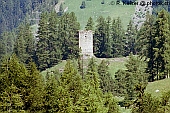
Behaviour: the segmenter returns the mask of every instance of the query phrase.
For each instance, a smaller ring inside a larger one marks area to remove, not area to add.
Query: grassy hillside
[[[120,17],[122,21],[124,27],[125,29],[128,23],[131,18],[131,15],[133,15],[135,11],[135,5],[115,5],[109,5],[111,1],[117,1],[115,0],[104,0],[105,2],[105,4],[101,4],[101,1],[103,0],[94,0],[88,1],[84,0],[86,3],[86,8],[84,9],[80,9],[80,6],[82,2],[82,0],[64,0],[64,5],[65,9],[67,6],[68,8],[67,12],[75,12],[76,15],[81,25],[81,29],[84,29],[85,26],[89,17],[92,17],[95,22],[97,18],[102,15],[104,17],[110,16],[111,18],[115,18]]]
[[[125,69],[125,65],[124,65],[126,62],[127,58],[112,58],[108,59],[96,58],[96,63],[99,64],[102,60],[106,60],[109,61],[109,71],[114,78],[114,76],[115,72],[120,69]],[[43,76],[45,76],[47,72],[53,71],[56,70],[62,71],[63,70],[66,63],[66,62],[64,59],[62,62],[57,65],[42,72],[41,72]],[[87,67],[89,60],[84,60],[83,63],[84,68],[87,69]]]
[[[153,96],[160,97],[163,92],[166,92],[170,90],[170,78],[168,79],[166,79],[153,82],[149,83],[147,87],[146,86],[146,91],[147,93],[151,93]],[[156,90],[159,90],[159,92],[156,92]]]

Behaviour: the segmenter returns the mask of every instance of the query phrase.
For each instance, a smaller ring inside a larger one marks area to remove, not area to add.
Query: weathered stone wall
[[[79,47],[81,50],[81,54],[82,54],[84,59],[89,58],[91,58],[93,55],[93,33],[90,29],[89,31],[80,30],[79,33]]]

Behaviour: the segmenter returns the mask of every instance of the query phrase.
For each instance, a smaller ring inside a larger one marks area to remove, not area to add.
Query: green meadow
[[[80,23],[81,27],[81,29],[84,29],[85,26],[89,17],[92,17],[95,22],[99,16],[107,17],[110,16],[111,18],[115,18],[120,17],[122,21],[124,27],[125,29],[135,11],[135,5],[123,5],[120,3],[121,5],[116,5],[116,0],[105,0],[105,4],[101,4],[102,0],[93,0],[89,1],[85,0],[86,6],[86,8],[84,9],[80,9],[80,6],[82,2],[82,0],[64,0],[64,8],[68,7],[67,13],[68,12],[74,12],[76,14],[77,18]],[[114,5],[110,5],[110,2],[113,1],[114,1],[115,4]]]

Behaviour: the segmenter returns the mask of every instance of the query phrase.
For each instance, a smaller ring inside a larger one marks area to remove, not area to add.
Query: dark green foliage
[[[13,51],[14,47],[14,43],[16,38],[16,36],[14,32],[3,32],[0,37],[0,58],[2,61],[3,57],[4,57],[8,55],[11,55]]]
[[[6,112],[10,113],[8,112],[15,113],[24,113],[23,106],[24,108],[24,104],[21,97],[23,96],[18,93],[18,88],[14,85],[12,83],[12,85],[6,88],[4,92],[2,92],[2,94],[0,96],[0,112],[3,113],[8,113]]]
[[[39,23],[38,34],[37,39],[38,37],[38,41],[37,45],[36,50],[37,61],[38,67],[40,70],[44,70],[48,67],[49,67],[50,62],[49,57],[49,51],[50,53],[48,45],[49,43],[49,31],[48,22],[47,13],[43,13],[41,16],[41,19]]]
[[[115,86],[117,95],[123,96],[125,97],[124,102],[125,106],[129,106],[134,99],[136,98],[137,94],[137,92],[135,90],[136,85],[141,84],[145,86],[147,83],[148,78],[148,74],[146,72],[145,74],[146,66],[146,65],[143,60],[142,60],[138,57],[132,56],[132,53],[129,57],[129,61],[128,59],[126,66],[127,70],[123,71],[125,70],[120,70],[116,73],[115,78]]]
[[[122,25],[122,23],[119,17],[118,18],[113,20],[112,22],[110,34],[111,35],[112,53],[113,57],[115,57],[124,56],[124,52],[126,51],[124,51],[125,45],[125,38],[124,33],[125,35]]]
[[[127,27],[127,29],[125,33],[126,40],[125,47],[125,56],[127,56],[131,53],[136,54],[135,46],[136,42],[136,34],[137,30],[136,29],[133,25],[132,21],[130,21]]]
[[[77,19],[74,12],[70,12],[72,13],[65,13],[60,19],[58,31],[58,36],[60,40],[61,38],[62,48],[62,59],[67,59],[78,58],[79,56],[78,38],[78,31],[80,27],[80,25],[77,21]]]
[[[170,35],[169,28],[169,17],[168,13],[164,10],[163,10],[159,12],[156,18],[156,21],[154,21],[154,18],[148,14],[147,13],[147,18],[144,24],[139,32],[137,36],[137,43],[138,41],[137,51],[142,51],[138,54],[142,54],[147,60],[148,58],[148,64],[147,71],[150,75],[148,79],[150,81],[152,81],[167,78],[165,77],[169,77],[169,53],[170,55],[169,48],[170,42],[169,33]],[[140,48],[139,45],[142,45]]]
[[[35,39],[34,41],[33,37],[29,24],[25,23],[27,24],[21,24],[18,29],[18,32],[16,41],[14,47],[14,52],[20,60],[24,63],[28,63],[29,60],[33,58],[35,50],[34,43],[35,45]]]
[[[153,16],[148,13],[150,12],[147,12],[146,17],[146,19],[144,23],[140,29],[137,34],[136,41],[136,46],[135,46],[137,53],[138,54],[143,57],[146,56],[150,58],[151,56],[152,54],[153,56],[153,49],[152,49],[154,44],[152,36],[153,34],[153,30],[154,20]]]
[[[59,93],[58,95],[59,101],[58,99],[59,105],[59,112],[66,112],[73,113],[78,110],[77,106],[77,101],[78,101],[80,97],[82,92],[82,87],[83,89],[82,84],[83,86],[82,82],[81,77],[82,76],[78,75],[78,72],[70,60],[68,60],[63,73],[60,79],[59,84],[59,90],[58,88]]]
[[[104,58],[108,58],[111,57],[111,45],[110,32],[110,28],[111,20],[109,16],[105,22],[105,17],[104,19],[101,15],[97,20],[96,31],[95,29],[94,38],[94,53],[96,57]]]
[[[104,103],[105,107],[109,108],[108,109],[107,113],[120,113],[119,110],[118,105],[117,107],[117,102],[116,101],[111,93],[107,93],[103,95],[105,96],[103,98],[105,99]]]
[[[23,64],[19,62],[15,55],[13,55],[9,58],[5,59],[1,66],[0,72],[1,84],[1,93],[4,92],[8,93],[8,88],[14,85],[17,89],[17,92],[15,92],[18,99],[21,97],[20,103],[23,103],[22,108],[23,109],[21,109],[34,111],[36,108],[36,111],[40,110],[41,108],[42,101],[41,98],[43,86],[42,81],[42,77],[41,79],[39,73],[36,69],[35,64],[30,64],[27,70]],[[7,91],[6,89],[7,87]]]
[[[48,24],[49,28],[48,26],[49,32],[49,39],[48,43],[50,53],[49,51],[49,58],[50,62],[49,67],[51,67],[59,63],[62,58],[61,53],[62,55],[61,47],[62,45],[60,41],[62,40],[60,38],[59,40],[58,33],[58,22],[59,22],[58,18],[55,17],[57,16],[55,12],[51,12],[49,16],[49,26]]]
[[[18,113],[34,113],[32,112],[41,113],[47,113],[54,112],[59,113],[63,112],[72,113],[88,113],[86,112],[95,113],[120,113],[116,102],[113,97],[112,93],[106,93],[103,95],[101,88],[100,90],[99,76],[97,72],[97,67],[94,58],[91,59],[88,66],[87,73],[83,81],[75,66],[75,62],[68,60],[63,73],[57,80],[55,77],[59,75],[55,73],[48,73],[48,77],[47,75],[46,80],[44,82],[40,75],[38,70],[36,69],[36,65],[32,62],[28,63],[27,68],[19,61],[14,54],[10,58],[6,58],[2,64],[0,70],[0,112],[5,113],[9,112]]]
[[[90,17],[87,22],[86,26],[85,27],[86,30],[94,30],[94,23],[92,18]]]
[[[104,107],[104,99],[102,99],[102,93],[99,87],[100,85],[99,80],[99,76],[97,72],[97,66],[95,62],[95,59],[93,58],[91,58],[89,63],[88,66],[87,72],[85,76],[85,81],[83,87],[84,85],[82,92],[82,96],[79,101],[80,111],[78,112],[87,113],[87,112],[94,113],[94,112],[101,113],[107,113],[107,109],[108,108]]]
[[[57,101],[58,97],[58,91],[57,93],[58,87],[57,89],[58,85],[57,81],[54,76],[55,75],[50,75],[52,76],[49,76],[46,82],[45,89],[45,94],[43,100],[44,98],[43,102],[44,100],[44,107],[43,105],[44,109],[44,112],[46,113],[50,113],[59,111],[59,105]]]
[[[10,31],[14,28],[18,27],[23,20],[27,17],[28,14],[30,18],[31,14],[32,16],[31,12],[32,13],[31,11],[50,11],[54,8],[54,4],[55,6],[57,2],[58,4],[58,0],[50,0],[46,1],[42,0],[7,0],[1,0],[0,3],[0,34],[5,31]],[[31,17],[34,18],[36,17]]]
[[[140,101],[138,98],[136,106],[133,108],[132,113],[152,113],[150,112],[159,113],[163,113],[165,112],[161,112],[160,109],[160,103],[158,99],[154,97],[151,96],[151,94],[145,94],[141,97]]]
[[[123,27],[122,29],[122,24],[120,18],[115,19],[111,20],[112,19],[108,16],[105,20],[102,16],[97,19],[97,23],[94,35],[94,53],[96,57],[100,57],[105,58],[115,57],[126,56],[127,54],[127,52],[130,47],[129,43],[127,42],[131,40],[130,36],[129,39],[125,37]],[[130,27],[129,29],[131,29]],[[132,45],[132,42],[131,43]]]
[[[111,76],[111,75],[108,70],[109,66],[108,68],[109,64],[110,63],[104,60],[102,60],[102,61],[98,67],[98,72],[100,80],[100,88],[102,89],[103,93],[109,92],[113,92],[113,88],[114,82],[112,77]]]

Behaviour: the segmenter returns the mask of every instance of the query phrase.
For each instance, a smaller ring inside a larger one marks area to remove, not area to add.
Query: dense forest
[[[0,34],[4,31],[10,31],[19,26],[19,25],[24,19],[28,19],[35,18],[33,12],[38,11],[42,11],[40,12],[47,11],[51,11],[53,8],[58,2],[58,0],[26,0],[1,0],[0,3]]]
[[[120,113],[120,107],[131,109],[132,113],[168,113],[170,110],[169,104],[170,98],[170,91],[164,93],[160,99],[154,97],[150,94],[144,92],[148,83],[168,78],[170,73],[170,15],[165,9],[161,10],[155,15],[151,15],[147,12],[146,20],[140,29],[133,25],[133,22],[130,20],[126,30],[122,26],[121,18],[112,18],[109,16],[105,18],[101,16],[96,20],[93,20],[90,16],[84,29],[94,31],[93,36],[94,55],[98,58],[105,58],[128,57],[126,64],[126,70],[120,69],[112,76],[108,70],[108,63],[105,59],[99,64],[96,63],[95,58],[89,59],[87,69],[83,68],[82,60],[78,43],[78,30],[80,29],[80,25],[74,12],[67,13],[62,11],[64,6],[60,5],[59,13],[57,13],[49,7],[58,3],[58,0],[43,1],[39,0],[37,1],[17,1],[13,2],[12,0],[7,1],[3,0],[1,3],[1,16],[2,16],[0,25],[7,27],[0,27],[1,36],[0,37],[0,112],[5,113],[63,113]],[[38,30],[36,35],[32,33],[31,25],[34,24],[27,20],[30,12],[37,11],[42,11],[38,26]],[[62,62],[63,59],[67,61],[63,73],[56,70],[52,72],[48,72],[45,76],[42,76],[41,72]],[[121,97],[124,99],[118,102],[114,97]],[[10,11],[15,11],[11,16],[7,16]],[[20,16],[15,17],[16,11]],[[34,2],[38,4],[34,6]],[[11,29],[16,28],[15,31]]]

